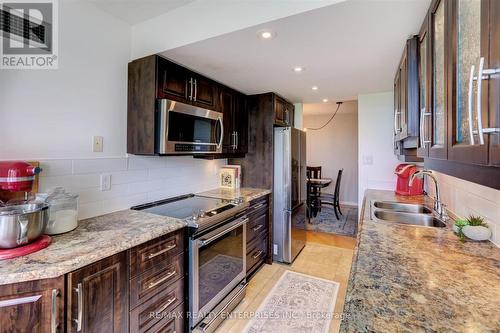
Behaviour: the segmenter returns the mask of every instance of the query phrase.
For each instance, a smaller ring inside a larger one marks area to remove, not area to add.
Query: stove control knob
[[[238,198],[233,199],[233,203],[235,204],[239,204],[243,203],[243,199],[242,197],[238,197]]]
[[[197,217],[202,218],[206,216],[206,212],[202,210],[200,210],[199,215],[199,216]]]

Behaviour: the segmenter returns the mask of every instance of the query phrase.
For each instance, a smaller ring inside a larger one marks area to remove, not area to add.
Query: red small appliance
[[[395,168],[395,173],[398,177],[397,179],[396,194],[405,196],[422,195],[423,193],[423,178],[415,178],[411,187],[409,184],[411,176],[417,171],[416,165],[410,164],[400,164]]]
[[[0,190],[15,192],[30,192],[36,175],[40,173],[41,169],[38,167],[33,166],[26,162],[20,161],[4,161],[0,163]]]

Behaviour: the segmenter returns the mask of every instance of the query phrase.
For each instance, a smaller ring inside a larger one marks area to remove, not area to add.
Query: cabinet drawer
[[[182,305],[179,309],[180,313],[176,313],[177,309],[176,308],[183,303],[184,289],[184,279],[180,279],[166,289],[154,296],[146,302],[137,307],[130,312],[130,332],[150,332],[149,330],[156,324],[165,320],[171,321],[172,318],[183,316],[183,310]],[[181,331],[176,331],[180,333]]]
[[[184,243],[183,235],[184,236],[183,228],[181,230],[168,234],[159,238],[138,246],[130,250],[130,279],[140,274],[153,267],[157,267],[165,262],[170,260],[179,253],[183,251]]]
[[[247,275],[254,267],[258,265],[264,261],[267,255],[267,249],[268,237],[266,233],[261,239],[260,237],[256,239],[252,242],[247,250],[246,264],[247,266]]]
[[[262,214],[265,213],[263,212],[268,213],[269,208],[268,197],[267,194],[265,197],[261,198],[255,200],[250,203],[250,207],[247,210],[247,214],[249,217],[253,216],[257,216]]]
[[[184,273],[184,255],[181,254],[169,260],[168,260],[166,265],[163,265],[158,268],[151,269],[140,275],[135,277],[130,280],[130,308],[132,308],[143,302],[149,298],[165,289],[174,282],[180,278],[182,278]]]
[[[260,235],[266,234],[268,230],[268,214],[267,210],[261,214],[262,215],[249,217],[249,221],[246,226],[247,231],[246,229],[247,244],[251,242]]]
[[[169,317],[168,315],[163,318],[150,329],[146,333],[183,333],[185,329],[184,330],[185,325],[184,316],[184,305],[182,304],[175,309],[171,312]]]

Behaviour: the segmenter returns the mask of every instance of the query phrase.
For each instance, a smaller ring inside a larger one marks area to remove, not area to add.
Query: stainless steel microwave
[[[157,154],[185,154],[222,153],[223,131],[223,114],[212,110],[205,109],[174,101],[165,99],[158,99],[156,107],[156,142],[155,147]]]

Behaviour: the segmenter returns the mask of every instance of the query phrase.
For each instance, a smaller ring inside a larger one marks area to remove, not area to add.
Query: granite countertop
[[[5,260],[0,260],[0,285],[33,280],[58,277],[77,269],[171,232],[185,227],[187,223],[179,219],[161,216],[139,211],[129,210],[125,210],[79,221],[78,228],[70,232],[56,236],[52,236],[52,242],[47,248],[23,257]],[[241,197],[247,202],[272,192],[268,190],[248,188],[242,188],[238,190],[216,189],[196,194],[198,195],[226,199],[232,199]]]
[[[240,197],[249,202],[263,196],[271,193],[271,190],[254,188],[227,189],[223,188],[219,188],[207,191],[198,193],[196,195],[215,198],[225,199],[230,200],[235,199]]]
[[[46,248],[37,252],[22,257],[0,261],[0,285],[33,280],[57,277],[143,243],[171,232],[185,227],[186,223],[181,220],[132,210],[126,210],[79,221],[78,228],[70,232],[57,236],[52,236],[52,243]]]
[[[500,330],[500,249],[490,242],[460,241],[451,229],[452,221],[448,221],[448,228],[427,228],[380,221],[371,221],[370,216],[370,204],[373,199],[432,204],[428,197],[400,197],[389,191],[366,190],[365,202],[360,221],[360,229],[354,254],[344,310],[345,316],[341,326],[340,332],[494,332]]]

